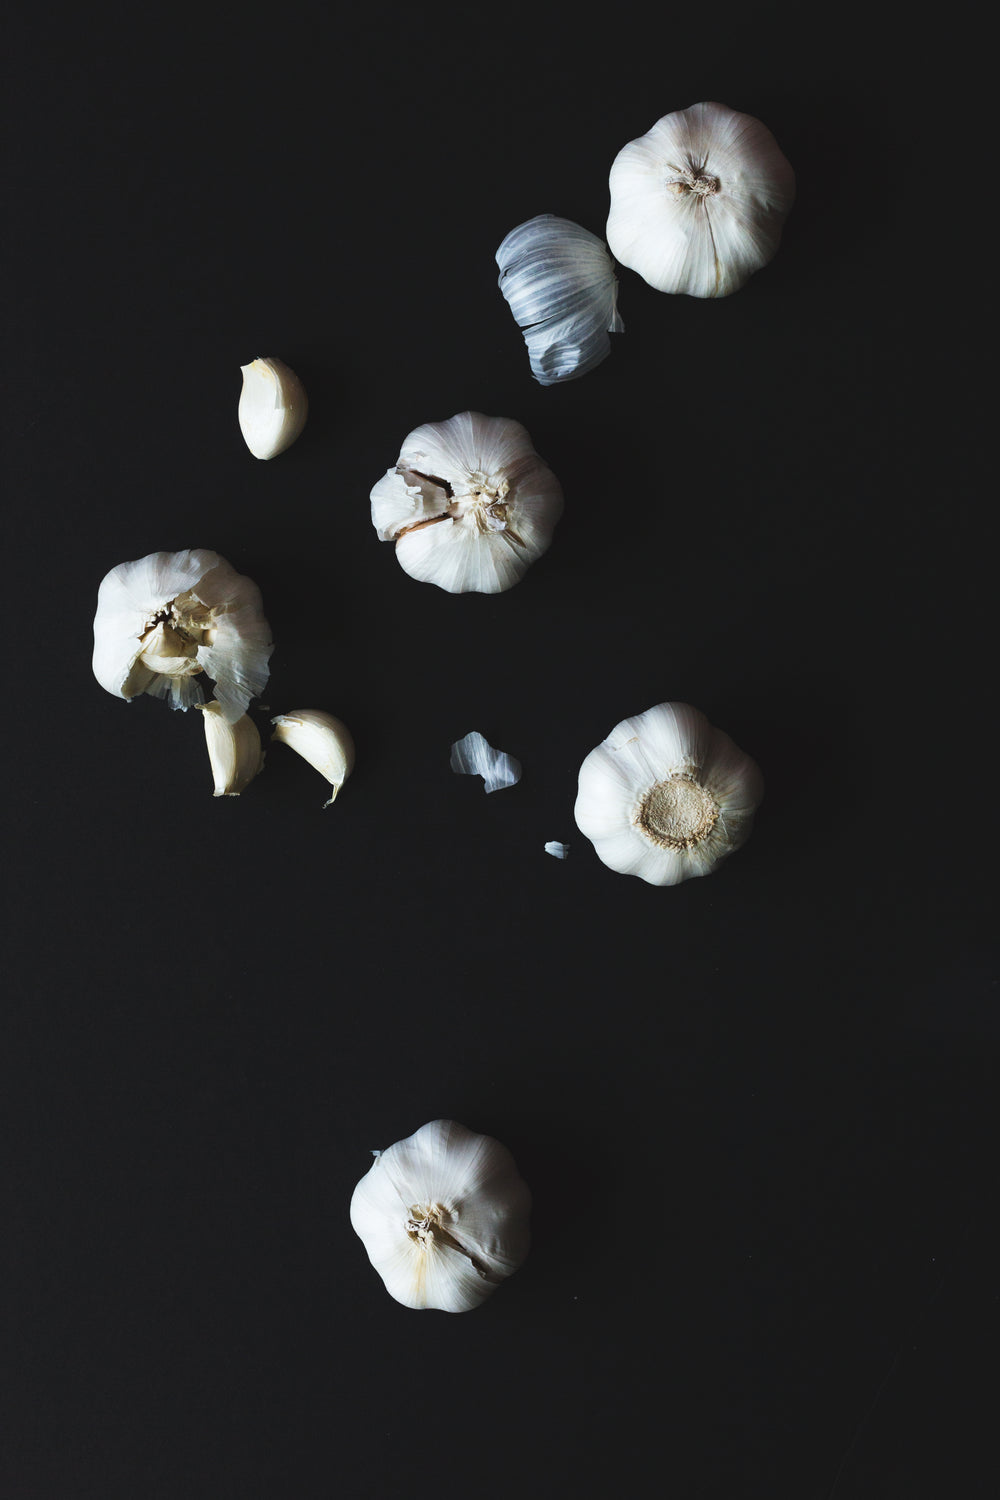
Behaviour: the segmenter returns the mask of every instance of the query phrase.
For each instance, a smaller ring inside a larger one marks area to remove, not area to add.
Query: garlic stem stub
[[[533,377],[545,387],[585,375],[608,356],[611,348],[610,334],[625,330],[617,308],[618,285],[611,256],[602,240],[571,220],[544,213],[518,226],[506,236],[495,255],[500,271],[498,284],[526,341]]]
[[[271,720],[274,730],[271,739],[287,745],[324,776],[332,788],[332,794],[323,806],[328,807],[335,801],[342,786],[354,767],[355,749],[352,736],[344,723],[328,712],[314,709],[304,709],[277,716]]]
[[[379,1154],[356,1187],[350,1205],[351,1223],[392,1298],[409,1308],[462,1312],[476,1307],[524,1262],[530,1243],[529,1219],[531,1195],[506,1147],[491,1137],[475,1133],[455,1121],[437,1119]]]
[[[483,776],[486,794],[513,786],[521,779],[522,769],[520,762],[505,752],[497,750],[488,743],[481,733],[473,731],[451,746],[450,763],[452,771],[458,774],[470,774]]]
[[[372,521],[380,541],[395,541],[397,560],[410,577],[435,584],[448,592],[499,593],[516,585],[531,564],[546,551],[563,508],[562,488],[549,467],[536,453],[526,429],[516,421],[467,411],[444,421],[420,426],[406,437],[396,464],[370,491]]]
[[[248,449],[259,460],[269,460],[287,449],[302,433],[308,414],[308,399],[301,381],[294,371],[282,361],[274,357],[254,359],[250,364],[241,367],[243,382],[238,410],[239,425]]]
[[[620,263],[638,272],[650,285],[664,292],[711,298],[730,295],[773,258],[795,196],[795,174],[770,131],[759,120],[710,101],[664,116],[644,135],[621,148],[610,173],[611,204],[606,233],[611,252]]]
[[[172,708],[185,710],[204,700],[200,678],[204,673],[215,682],[215,697],[228,723],[235,723],[267,683],[273,643],[257,586],[212,550],[196,549],[174,553],[159,552],[113,568],[100,583],[94,627],[93,671],[99,683],[110,693],[128,701],[143,693],[168,700]]]
[[[233,724],[227,721],[218,703],[213,702],[196,707],[203,717],[207,747],[214,779],[214,797],[239,795],[263,768],[265,756],[256,724],[245,714]]]
[[[599,858],[614,871],[636,875],[653,885],[670,885],[710,873],[718,862],[741,846],[750,835],[755,810],[763,797],[763,779],[757,766],[723,731],[713,728],[703,713],[685,704],[668,702],[621,722],[583,762],[574,814],[579,828],[593,842]]]

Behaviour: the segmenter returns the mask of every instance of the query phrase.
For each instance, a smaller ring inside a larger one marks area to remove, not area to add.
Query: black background
[[[660,1494],[802,1500],[992,1495],[996,1471],[973,1456],[995,1410],[981,1360],[995,1344],[996,983],[982,918],[993,752],[975,723],[987,680],[976,473],[978,315],[962,245],[934,210],[948,173],[972,170],[948,145],[949,75],[863,13],[810,22],[802,7],[614,8],[595,20],[530,4],[491,10],[300,6],[263,12],[107,7],[14,23],[8,38],[5,693],[10,776],[8,997],[3,1011],[7,1401],[0,1492],[11,1500]],[[763,118],[796,168],[800,193],[775,262],[722,303],[665,297],[621,271],[625,333],[591,376],[543,391],[495,282],[494,250],[511,226],[545,211],[603,230],[610,160],[661,115],[709,97]],[[91,678],[89,625],[101,576],[120,561],[191,546],[213,547],[260,584],[275,641],[269,711],[323,705],[353,727],[358,769],[330,811],[316,773],[280,747],[242,798],[214,800],[199,720],[149,699],[116,702]],[[346,1206],[370,1154],[442,1115],[499,1136],[534,1191],[534,1250],[520,1273],[473,1315],[416,1314],[390,1301],[351,1229]],[[406,577],[371,528],[367,494],[413,426],[470,408],[521,419],[565,487],[567,507],[551,550],[510,594],[454,597]],[[572,822],[578,764],[618,720],[668,698],[694,702],[761,763],[768,791],[750,844],[709,879],[660,890],[606,870]],[[235,422],[242,362],[273,353],[300,372],[312,402],[305,435],[274,463],[253,461]],[[448,770],[449,744],[474,727],[524,762],[520,786],[494,796]],[[542,853],[548,838],[572,844],[566,863]]]

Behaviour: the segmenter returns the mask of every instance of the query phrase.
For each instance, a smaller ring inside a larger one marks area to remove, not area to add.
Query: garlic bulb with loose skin
[[[355,1188],[350,1207],[351,1223],[391,1296],[408,1308],[462,1312],[476,1307],[522,1264],[529,1247],[530,1193],[506,1147],[491,1137],[475,1133],[452,1120],[435,1120],[378,1155],[371,1168]]]
[[[750,834],[754,812],[764,793],[759,767],[725,733],[712,727],[703,713],[683,703],[664,703],[622,723],[585,759],[580,771],[575,816],[579,828],[592,841],[601,860],[615,871],[637,875],[653,885],[670,885],[710,873],[717,863],[740,846]]]
[[[795,194],[795,175],[770,131],[758,119],[708,101],[663,117],[645,134],[619,151],[610,173],[611,208],[607,225],[608,242],[614,257],[659,290],[705,298],[723,297],[737,290],[774,256]]]
[[[214,779],[214,797],[239,795],[263,768],[265,756],[256,724],[245,714],[233,723],[227,721],[218,702],[195,706],[203,717],[207,747]]]
[[[172,707],[184,710],[203,701],[200,677],[204,673],[215,682],[215,699],[228,723],[235,723],[266,684],[273,645],[258,587],[212,550],[196,549],[174,553],[159,552],[113,568],[100,583],[94,629],[93,673],[109,693],[129,701],[142,693],[168,699]]]
[[[302,383],[294,371],[278,358],[270,357],[256,359],[241,368],[243,383],[238,410],[239,425],[248,448],[257,459],[266,460],[273,458],[289,447],[303,431],[308,412],[308,400]]]
[[[396,557],[407,574],[452,592],[496,593],[511,588],[547,549],[563,507],[562,489],[554,474],[535,451],[525,427],[515,421],[466,411],[445,421],[419,426],[406,438],[396,464],[370,491],[372,521],[380,540],[396,542]]]
[[[612,260],[603,241],[578,224],[551,214],[542,214],[518,226],[507,235],[495,255],[501,272],[498,284],[526,340],[533,377],[545,387],[582,376],[606,358],[612,345],[608,334],[625,329],[617,308],[618,285]]]
[[[354,767],[355,751],[353,739],[345,724],[330,713],[320,710],[304,709],[277,716],[270,721],[274,727],[272,739],[289,746],[325,777],[332,787],[332,794],[323,806],[328,807],[335,801],[341,788]]]

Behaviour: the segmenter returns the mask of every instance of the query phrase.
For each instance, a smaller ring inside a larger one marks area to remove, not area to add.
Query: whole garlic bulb
[[[795,175],[770,131],[758,119],[709,101],[662,117],[647,133],[619,151],[610,173],[611,204],[606,236],[613,255],[660,291],[703,297],[723,297],[735,291],[774,256],[795,194]]]
[[[712,727],[703,713],[683,703],[664,703],[622,723],[582,762],[574,817],[580,829],[593,843],[601,861],[618,872],[634,874],[654,885],[672,885],[709,872],[749,837],[755,810],[763,796],[763,781],[757,765],[723,732]]]
[[[548,547],[563,507],[562,489],[556,477],[534,449],[526,429],[516,421],[466,411],[447,420],[418,427],[404,441],[397,463],[371,490],[371,517],[380,541],[395,541],[397,559],[409,576],[435,584],[449,592],[497,593],[511,588]]]
[[[101,686],[125,701],[144,693],[169,700],[172,707],[184,710],[204,700],[199,678],[203,672],[215,681],[215,697],[227,722],[235,723],[266,684],[273,643],[257,586],[212,550],[196,549],[175,553],[159,552],[113,568],[100,584],[94,627],[93,671]]]
[[[461,1312],[476,1307],[522,1264],[529,1247],[530,1192],[506,1147],[489,1136],[477,1134],[451,1120],[435,1120],[380,1154],[354,1191],[350,1208],[351,1223],[391,1296],[408,1308]]]
[[[255,358],[250,364],[241,367],[243,382],[238,409],[238,420],[245,441],[252,454],[260,460],[269,460],[291,446],[303,430],[308,414],[308,399],[301,381],[294,371],[279,358]]]

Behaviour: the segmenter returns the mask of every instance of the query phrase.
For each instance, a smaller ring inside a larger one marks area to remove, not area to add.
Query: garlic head
[[[344,723],[326,711],[305,709],[277,716],[270,721],[274,727],[272,739],[289,746],[325,777],[332,787],[332,794],[323,806],[330,806],[335,800],[343,784],[353,769],[355,754],[353,738]]]
[[[250,364],[241,367],[243,382],[238,410],[239,425],[248,448],[257,459],[266,460],[273,458],[289,447],[303,431],[308,412],[308,399],[302,383],[296,373],[279,358],[255,358]]]
[[[207,745],[214,781],[214,797],[239,795],[263,768],[265,756],[256,724],[245,714],[233,723],[228,723],[217,701],[195,706],[203,717]]]
[[[636,875],[654,885],[670,885],[710,873],[718,862],[743,844],[750,834],[754,813],[763,795],[763,781],[758,767],[725,733],[712,727],[703,713],[683,703],[665,703],[620,723],[583,762],[574,812],[578,827],[593,842],[599,858],[613,870]]]
[[[658,290],[707,298],[726,296],[738,289],[776,254],[783,225],[795,197],[795,174],[768,128],[753,117],[707,101],[662,117],[645,135],[627,144],[617,155],[610,173],[611,204],[606,234],[612,254]]]
[[[461,1312],[476,1307],[522,1264],[529,1247],[530,1193],[506,1147],[491,1137],[474,1133],[454,1121],[436,1120],[376,1156],[371,1168],[356,1186],[350,1205],[351,1223],[391,1296],[406,1307]]]
[[[535,451],[525,427],[515,421],[465,411],[445,421],[418,426],[404,441],[397,463],[370,491],[372,521],[380,540],[396,542],[396,557],[407,574],[452,592],[496,593],[511,588],[549,545],[564,504],[561,487],[554,474]]]

